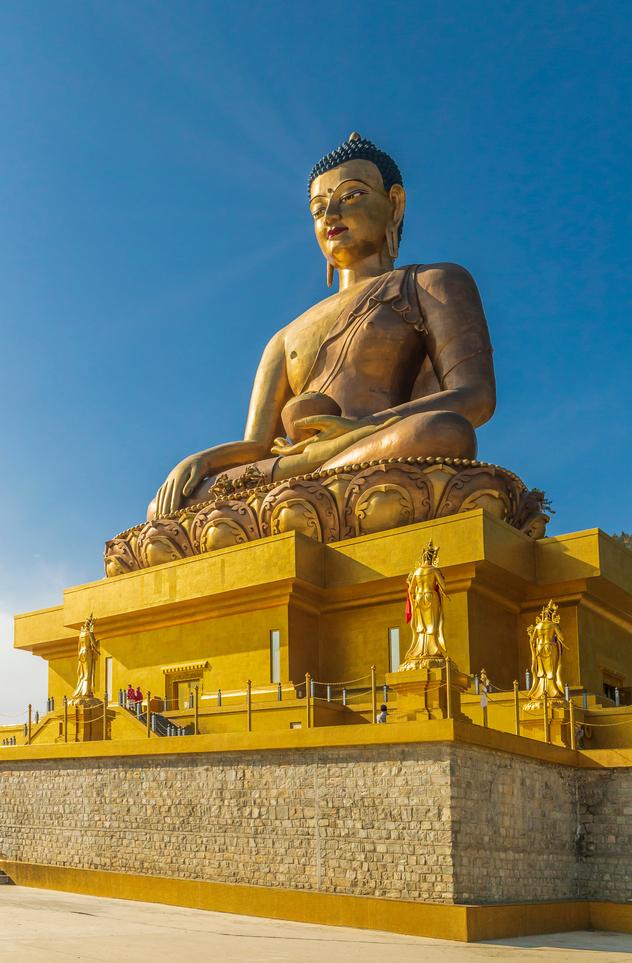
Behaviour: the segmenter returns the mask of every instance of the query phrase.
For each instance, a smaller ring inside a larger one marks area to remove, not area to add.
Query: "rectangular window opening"
[[[270,630],[270,676],[272,684],[281,682],[280,638],[280,630]]]
[[[108,695],[108,700],[112,700],[112,688],[113,684],[112,665],[112,657],[106,657],[105,662],[105,689]]]
[[[388,629],[389,668],[390,673],[398,670],[400,665],[400,631],[398,627],[393,627]]]

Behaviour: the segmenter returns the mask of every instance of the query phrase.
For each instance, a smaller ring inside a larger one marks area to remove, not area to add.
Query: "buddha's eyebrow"
[[[359,178],[347,178],[338,184],[335,188],[331,188],[328,190],[328,194],[333,194],[337,190],[344,184],[352,182],[353,183],[358,183],[370,189],[374,189],[374,187],[366,182],[365,182]],[[310,199],[310,204],[314,201],[318,199],[324,199],[326,195],[319,194]]]

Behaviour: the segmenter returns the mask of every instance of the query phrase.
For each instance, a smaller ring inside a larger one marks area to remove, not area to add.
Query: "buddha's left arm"
[[[394,415],[402,417],[417,413],[435,411],[452,411],[463,415],[475,428],[490,419],[495,407],[495,382],[490,338],[480,297],[474,280],[464,268],[454,264],[440,264],[420,269],[417,274],[417,290],[424,323],[423,335],[427,354],[436,376],[437,390],[416,396],[415,388],[410,401],[372,416],[371,421],[379,423]]]

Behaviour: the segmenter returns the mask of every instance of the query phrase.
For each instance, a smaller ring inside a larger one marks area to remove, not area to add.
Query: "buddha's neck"
[[[378,254],[373,254],[361,261],[355,263],[352,267],[341,269],[338,271],[339,277],[339,290],[343,291],[365,280],[376,277],[393,270],[393,261],[384,250]]]

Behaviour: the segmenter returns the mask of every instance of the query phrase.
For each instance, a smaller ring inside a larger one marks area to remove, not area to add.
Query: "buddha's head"
[[[328,283],[331,283],[334,268],[341,270],[350,269],[371,257],[376,258],[386,271],[390,269],[397,255],[405,208],[405,194],[399,169],[394,159],[354,132],[346,142],[320,160],[311,171],[309,179],[309,204],[319,245],[328,263]]]

